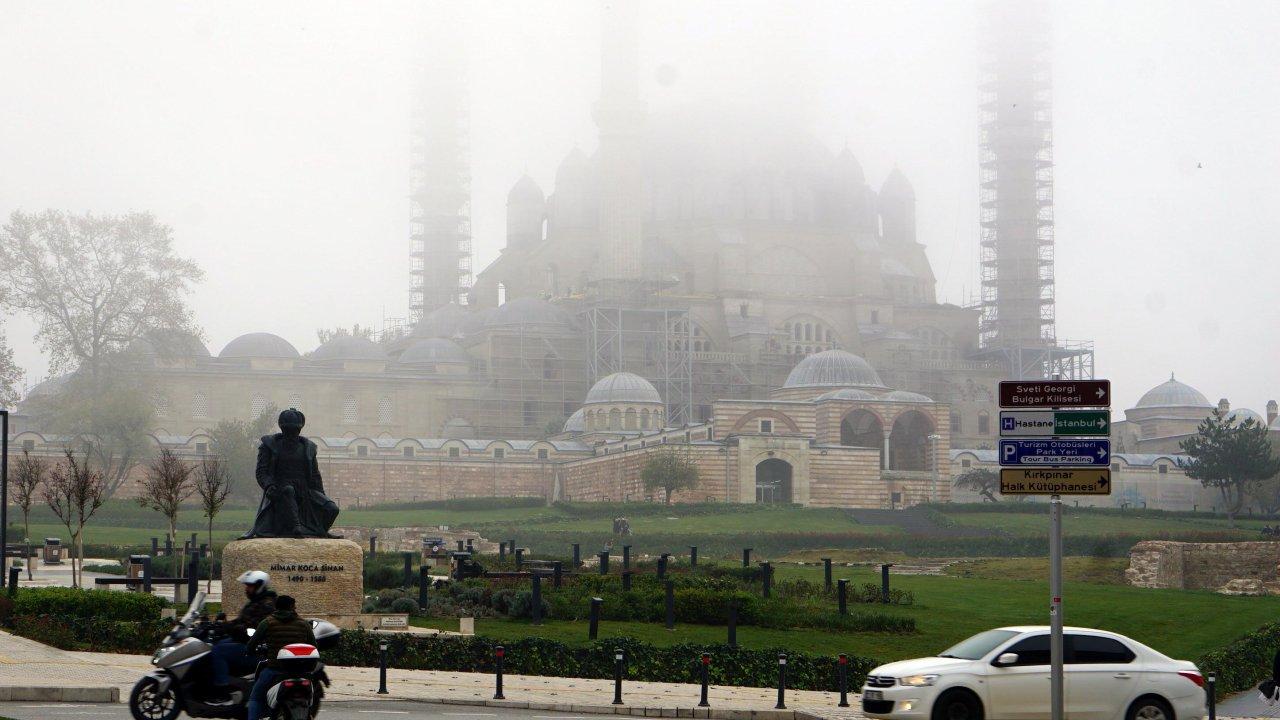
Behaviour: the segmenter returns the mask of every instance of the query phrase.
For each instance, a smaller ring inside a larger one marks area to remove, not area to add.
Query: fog
[[[525,171],[550,191],[559,160],[574,147],[595,150],[592,105],[599,92],[599,12],[596,2],[473,2],[450,7],[424,2],[106,3],[6,1],[0,8],[0,210],[150,211],[174,228],[179,252],[197,260],[208,275],[190,299],[212,352],[245,331],[274,331],[307,352],[317,329],[407,315],[409,98],[413,73],[441,33],[465,48],[470,66],[473,226],[477,270],[496,256],[503,243],[506,192]],[[1273,366],[1280,353],[1280,308],[1274,289],[1280,206],[1274,199],[1280,172],[1279,2],[1072,2],[1053,5],[1058,336],[1097,342],[1097,375],[1114,380],[1119,410],[1173,372],[1209,396],[1259,410],[1280,392]],[[916,187],[919,232],[939,281],[939,300],[960,304],[976,294],[978,234],[974,6],[960,2],[652,2],[643,4],[641,35],[641,89],[653,119],[692,108],[785,118],[833,150],[850,147],[876,189],[896,164]],[[43,377],[45,364],[26,318],[9,318],[5,328],[31,383]]]

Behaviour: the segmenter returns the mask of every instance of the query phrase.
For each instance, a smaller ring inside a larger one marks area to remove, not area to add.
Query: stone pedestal
[[[363,598],[363,555],[361,546],[351,540],[308,538],[261,538],[233,541],[226,546],[222,554],[223,610],[230,618],[237,614],[245,602],[244,592],[235,579],[248,570],[261,570],[270,574],[272,587],[278,594],[293,596],[297,601],[297,611],[304,617],[333,619],[360,614]]]

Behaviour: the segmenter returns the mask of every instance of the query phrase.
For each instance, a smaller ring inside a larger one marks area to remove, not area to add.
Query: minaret
[[[595,118],[599,131],[599,210],[600,248],[599,279],[604,287],[617,287],[641,278],[643,190],[641,133],[644,125],[645,109],[639,94],[638,45],[637,23],[639,6],[637,0],[613,0],[603,7],[600,98],[595,109]]]

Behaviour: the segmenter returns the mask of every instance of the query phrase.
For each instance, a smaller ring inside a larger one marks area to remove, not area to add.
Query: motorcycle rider
[[[297,616],[295,598],[283,594],[276,599],[276,609],[257,628],[247,647],[251,653],[261,646],[267,647],[267,667],[261,670],[250,694],[247,720],[259,720],[266,716],[267,692],[277,680],[281,666],[276,654],[285,646],[296,643],[316,644],[315,637],[310,622]]]
[[[276,610],[277,596],[270,586],[270,577],[265,571],[251,570],[240,575],[236,580],[243,585],[247,601],[236,618],[223,625],[227,637],[215,643],[209,657],[212,685],[209,699],[212,704],[230,702],[230,678],[232,672],[241,675],[249,674],[255,669],[257,662],[247,648],[248,630],[254,629]]]

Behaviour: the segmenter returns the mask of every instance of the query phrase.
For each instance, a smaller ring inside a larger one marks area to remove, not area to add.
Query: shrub
[[[1195,664],[1204,673],[1213,672],[1217,674],[1216,690],[1219,697],[1249,689],[1270,676],[1273,658],[1280,643],[1280,622],[1266,625],[1227,644],[1222,648],[1207,653],[1196,659]]]
[[[172,628],[172,622],[156,619],[141,621],[105,621],[97,618],[60,615],[16,615],[11,618],[13,633],[62,649],[135,654],[150,654]]]
[[[389,608],[392,613],[402,613],[417,614],[419,610],[419,606],[416,600],[408,597],[400,597],[391,602]]]
[[[18,616],[51,616],[93,619],[105,622],[120,621],[146,622],[158,619],[162,608],[166,605],[165,601],[157,597],[142,593],[101,590],[90,590],[61,587],[19,588],[14,600],[13,615]]]

